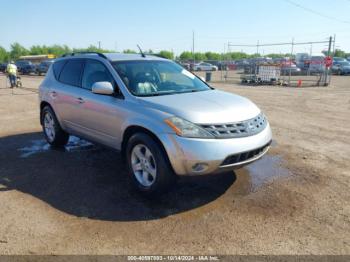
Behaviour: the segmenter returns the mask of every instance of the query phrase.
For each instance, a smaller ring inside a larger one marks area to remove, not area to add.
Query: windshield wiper
[[[158,93],[151,93],[153,94],[148,94],[136,95],[140,97],[144,97],[159,96],[163,94]]]
[[[194,92],[205,91],[203,90],[195,89],[191,89],[189,90],[185,90],[177,93],[189,93]]]
[[[167,95],[176,94],[176,92],[172,91],[168,91],[170,92],[159,92],[155,93],[143,94],[138,94],[137,96],[143,97],[156,96]]]

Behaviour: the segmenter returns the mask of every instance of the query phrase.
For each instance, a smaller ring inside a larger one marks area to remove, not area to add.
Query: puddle
[[[76,151],[89,150],[93,148],[94,146],[93,144],[87,141],[74,136],[70,136],[70,137],[68,144],[65,146],[65,150],[68,151]]]
[[[53,149],[51,147],[44,139],[39,139],[37,140],[32,140],[30,141],[31,145],[18,149],[18,151],[22,152],[20,156],[22,158],[26,158],[35,154],[46,152]],[[89,150],[93,148],[94,146],[93,144],[87,141],[74,136],[70,136],[69,140],[67,145],[65,146],[63,151],[71,152],[78,151]]]
[[[271,155],[265,155],[263,158],[247,166],[241,170],[237,170],[236,172],[239,177],[246,177],[249,182],[249,191],[253,192],[262,186],[272,181],[281,177],[286,177],[294,174],[286,168],[281,165],[283,160],[281,156]]]

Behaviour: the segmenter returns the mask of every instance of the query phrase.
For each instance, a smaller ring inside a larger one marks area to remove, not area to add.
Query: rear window
[[[74,86],[80,86],[81,72],[82,74],[83,64],[83,60],[79,60],[75,59],[74,60],[70,60],[65,64],[59,77],[59,81],[66,84]]]
[[[53,71],[56,79],[58,79],[63,67],[66,62],[66,60],[60,60],[62,61],[58,61],[53,64]]]

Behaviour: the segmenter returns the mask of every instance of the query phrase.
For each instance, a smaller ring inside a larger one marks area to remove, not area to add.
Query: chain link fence
[[[331,78],[331,70],[332,60],[331,56],[334,51],[334,41],[332,37],[326,41],[308,42],[274,43],[270,44],[250,45],[236,45],[230,44],[231,47],[254,47],[258,49],[264,47],[273,48],[277,46],[284,46],[291,49],[290,53],[284,57],[271,58],[267,56],[235,60],[230,59],[202,61],[194,64],[193,61],[179,61],[183,66],[201,76],[212,82],[229,83],[248,85],[278,85],[298,87],[315,86],[326,86],[330,84]],[[304,50],[304,52],[296,51],[296,46],[300,50]]]

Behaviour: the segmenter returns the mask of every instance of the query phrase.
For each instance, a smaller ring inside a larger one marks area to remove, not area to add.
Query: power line
[[[343,23],[350,24],[350,21],[348,21],[336,18],[336,17],[329,16],[325,14],[319,12],[307,7],[301,5],[291,0],[283,0],[286,2],[292,5],[302,9],[309,12],[327,19]]]
[[[229,46],[236,47],[255,47],[260,46],[258,47],[271,46],[276,46],[293,45],[304,45],[317,44],[328,43],[328,41],[318,41],[314,42],[290,42],[278,43],[260,44],[259,42],[256,44],[233,44],[229,43]]]

